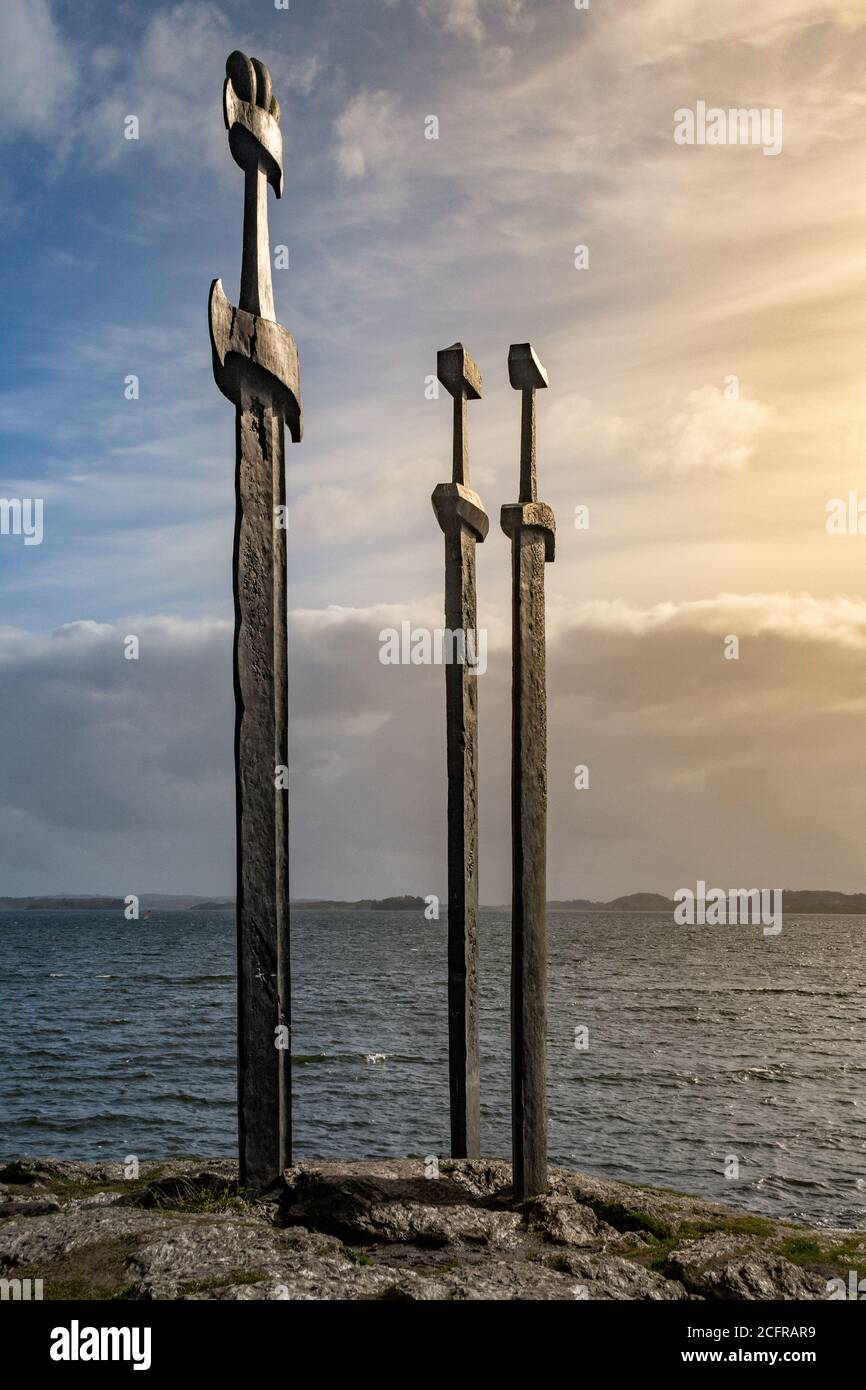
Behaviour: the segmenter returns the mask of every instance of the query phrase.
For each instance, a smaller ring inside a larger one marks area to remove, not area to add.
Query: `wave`
[[[429,1058],[408,1054],[377,1052],[339,1053],[292,1054],[292,1065],[356,1064],[360,1062],[368,1064],[378,1064],[385,1061],[410,1064],[426,1064]]]

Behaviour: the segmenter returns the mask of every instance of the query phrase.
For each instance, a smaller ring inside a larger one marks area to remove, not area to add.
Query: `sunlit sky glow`
[[[220,108],[225,55],[238,47],[267,61],[283,111],[287,193],[270,207],[272,243],[290,246],[290,270],[274,272],[277,312],[300,346],[307,438],[289,454],[294,895],[341,897],[445,891],[444,674],[380,665],[378,634],[385,625],[442,623],[443,550],[429,494],[450,473],[449,404],[424,399],[437,348],[462,338],[484,372],[484,399],[470,408],[472,479],[492,518],[478,566],[480,620],[490,631],[489,671],[481,678],[481,894],[486,903],[509,898],[509,551],[497,514],[517,494],[519,402],[507,383],[507,345],[532,339],[551,375],[539,403],[540,493],[558,514],[558,559],[549,569],[550,897],[593,896],[694,884],[866,888],[861,842],[866,815],[866,536],[828,536],[827,501],[866,488],[866,183],[866,10],[853,0],[593,1],[585,12],[562,0],[293,0],[287,13],[268,4],[5,0],[0,11],[0,272],[5,309],[0,384],[0,495],[45,498],[45,543],[0,536],[0,892],[233,892],[232,636],[233,413],[212,382],[205,304],[213,276],[237,296],[243,179],[229,156]],[[674,144],[674,111],[698,103],[782,110],[783,152]],[[141,662],[123,661],[125,634],[141,636]],[[574,765],[586,763],[592,787],[574,791]],[[141,400],[123,399],[127,374],[140,376]],[[123,140],[126,114],[139,116],[140,140]],[[740,637],[740,661],[724,660],[726,635]],[[574,269],[575,245],[589,246],[589,270]],[[578,504],[590,507],[589,531],[572,526]],[[440,140],[424,140],[427,115],[439,116]]]

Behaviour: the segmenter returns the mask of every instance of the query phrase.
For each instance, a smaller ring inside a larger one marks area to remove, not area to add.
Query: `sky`
[[[272,245],[289,247],[289,268],[273,271],[276,312],[300,346],[306,438],[288,451],[293,896],[355,898],[401,893],[446,895],[444,671],[381,664],[382,629],[443,625],[444,553],[429,494],[450,475],[451,404],[426,390],[439,348],[461,340],[482,369],[484,398],[470,407],[471,478],[492,520],[478,559],[479,624],[490,634],[480,698],[480,873],[482,902],[507,903],[510,893],[510,553],[498,509],[518,496],[520,400],[507,383],[508,345],[532,340],[551,377],[539,400],[539,494],[557,513],[557,561],[547,568],[550,898],[595,897],[696,885],[866,889],[859,827],[866,822],[866,535],[828,533],[828,503],[865,491],[866,195],[866,12],[859,0],[732,0],[717,6],[686,0],[425,0],[188,1],[4,0],[0,20],[0,497],[44,500],[43,543],[0,534],[0,894],[234,892],[231,546],[234,503],[234,415],[213,382],[207,324],[208,286],[217,275],[236,303],[240,269],[243,177],[229,154],[220,106],[225,58],[236,47],[267,63],[282,110],[286,192],[270,205]],[[698,106],[781,111],[783,146],[676,143],[677,112]],[[127,636],[139,637],[140,660],[124,659]],[[575,767],[589,768],[589,788],[575,789]]]

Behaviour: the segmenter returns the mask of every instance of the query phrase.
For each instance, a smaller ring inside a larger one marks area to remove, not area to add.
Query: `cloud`
[[[494,18],[512,20],[523,10],[522,0],[422,0],[421,12],[430,22],[441,26],[443,31],[458,38],[468,38],[479,44],[485,40],[487,33],[486,20]]]
[[[707,386],[690,392],[683,409],[669,403],[668,417],[657,428],[657,440],[648,453],[649,467],[680,474],[698,471],[730,473],[741,472],[747,467],[756,450],[761,432],[768,421],[770,412],[764,405],[743,398],[729,399],[719,387]]]
[[[372,91],[363,90],[355,96],[335,122],[336,142],[336,159],[342,176],[350,181],[363,179],[370,173],[384,171],[393,161],[403,134],[403,114],[399,103],[394,94],[384,90]]]
[[[77,88],[76,55],[74,47],[63,39],[56,26],[47,0],[4,0],[0,12],[0,140],[29,136],[63,138],[68,120],[68,108]]]
[[[569,896],[588,883],[601,896],[644,887],[665,892],[702,878],[779,887],[837,885],[853,892],[864,880],[856,855],[857,829],[866,804],[866,784],[850,761],[866,709],[863,651],[866,640],[866,602],[840,597],[823,600],[810,595],[723,594],[707,600],[643,606],[619,602],[583,604],[557,627],[549,650],[550,736],[550,876],[556,896]],[[590,791],[575,792],[571,773],[578,763],[590,766]],[[739,637],[739,660],[725,659],[725,638]]]
[[[231,167],[226,150],[226,135],[221,117],[221,95],[227,54],[236,47],[255,52],[258,45],[242,34],[220,6],[207,0],[184,0],[152,15],[139,46],[123,49],[120,62],[116,50],[100,49],[100,60],[114,78],[106,94],[80,122],[81,133],[88,146],[108,164],[129,153],[124,136],[124,118],[132,113],[140,122],[140,147],[160,166],[182,169],[198,164],[222,174]],[[279,47],[267,55],[274,88],[284,107],[291,91],[308,97],[318,80],[322,64],[317,54],[309,52],[287,58]]]
[[[841,596],[733,594],[649,606],[598,600],[551,615],[548,656],[550,896],[607,896],[638,887],[667,891],[702,876],[780,886],[827,884],[862,889],[857,845],[866,792],[855,756],[866,703],[866,603]],[[131,617],[120,623],[72,622],[48,637],[0,627],[0,892],[86,891],[232,891],[233,833],[231,623]],[[291,620],[292,887],[297,896],[378,896],[386,892],[445,893],[445,754],[444,683],[442,668],[382,666],[379,635],[385,627],[441,623],[439,598],[422,604],[297,610]],[[506,621],[490,633],[489,668],[480,680],[482,897],[504,903],[509,895],[510,636]],[[131,632],[141,639],[141,661],[124,661],[123,640]],[[574,765],[590,766],[590,791],[574,791]],[[733,632],[740,638],[740,660],[725,660],[723,639]]]
[[[863,626],[861,584],[859,541],[825,536],[825,500],[862,484],[863,463],[849,437],[862,417],[863,192],[862,4],[769,0],[755,25],[753,4],[732,0],[695,18],[694,0],[657,0],[621,7],[524,6],[518,15],[522,58],[509,72],[488,62],[517,7],[435,0],[379,14],[388,44],[354,5],[300,6],[291,45],[273,37],[273,14],[233,5],[256,35],[249,41],[218,4],[154,4],[131,31],[107,24],[88,54],[61,40],[95,92],[96,116],[73,87],[69,123],[97,162],[130,157],[126,182],[97,169],[41,192],[41,210],[64,207],[61,244],[45,246],[45,221],[30,215],[10,293],[94,259],[105,273],[100,320],[89,284],[14,305],[18,334],[0,407],[14,492],[48,498],[46,543],[38,552],[3,550],[5,620],[36,629],[85,614],[55,638],[17,632],[4,659],[2,765],[10,769],[0,839],[5,878],[39,889],[146,886],[232,891],[230,627],[196,625],[195,613],[229,619],[233,415],[212,384],[203,304],[210,275],[238,269],[241,197],[218,107],[226,52],[238,45],[268,58],[278,96],[296,91],[304,119],[283,122],[292,148],[292,195],[270,209],[275,241],[291,241],[292,271],[277,279],[278,309],[301,346],[308,436],[289,456],[293,618],[294,888],[305,895],[443,889],[444,725],[441,671],[383,670],[375,653],[387,615],[434,623],[441,615],[442,540],[428,503],[433,484],[450,473],[450,409],[423,399],[436,348],[462,337],[484,371],[484,400],[471,410],[472,476],[491,514],[491,536],[479,554],[479,600],[493,637],[482,705],[482,876],[486,898],[508,898],[509,554],[497,523],[499,505],[515,496],[520,406],[504,371],[507,343],[532,337],[552,375],[539,404],[539,488],[559,514],[558,563],[548,572],[551,763],[551,890],[558,896],[677,884],[702,856],[787,869],[813,865],[861,888],[856,716],[862,709]],[[673,110],[698,98],[785,107],[785,153],[775,162],[745,150],[678,150],[671,139]],[[147,618],[143,663],[117,665],[122,612],[185,613],[179,639],[166,618]],[[578,760],[592,764],[592,796],[577,799],[570,772]],[[127,406],[120,387],[126,370],[141,374],[142,400]],[[57,32],[37,1],[31,43]],[[121,142],[123,114],[142,120],[140,145]],[[733,371],[744,383],[740,402],[726,400],[719,384]],[[574,504],[591,503],[590,531],[570,527]],[[423,140],[426,112],[441,114],[440,141]],[[741,661],[723,661],[725,634],[740,635]],[[588,244],[590,270],[574,270],[573,246]],[[215,186],[215,169],[233,182],[230,198]]]
[[[124,121],[127,114],[139,117],[140,143],[134,149],[146,151],[157,163],[184,167],[196,161],[216,170],[225,166],[225,133],[219,115],[219,96],[225,72],[225,57],[234,45],[232,27],[220,7],[206,2],[197,5],[186,0],[151,17],[139,46],[124,50],[125,61],[105,96],[94,104],[81,123],[82,134],[89,147],[108,164],[129,153],[129,144],[124,139]]]
[[[642,608],[622,600],[599,600],[583,602],[574,612],[567,625],[597,633],[638,638],[683,634],[719,635],[734,632],[744,637],[772,638],[805,645],[827,645],[844,650],[859,651],[866,649],[866,601],[842,596],[819,598],[809,594],[722,594],[710,599],[662,603]]]

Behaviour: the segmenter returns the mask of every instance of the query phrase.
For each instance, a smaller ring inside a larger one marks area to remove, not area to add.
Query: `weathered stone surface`
[[[115,1198],[117,1205],[137,1206],[148,1209],[166,1207],[208,1195],[214,1198],[230,1195],[237,1191],[237,1182],[232,1178],[207,1171],[155,1179],[145,1187]]]
[[[700,1224],[712,1227],[723,1224],[731,1215],[731,1209],[719,1203],[653,1188],[631,1186],[608,1179],[592,1177],[560,1169],[550,1175],[552,1192],[568,1192],[578,1203],[591,1207],[601,1218],[621,1231],[650,1234],[662,1239],[667,1239]],[[762,1218],[741,1215],[740,1220],[762,1224]]]
[[[207,1283],[213,1291],[242,1288],[250,1282],[293,1287],[292,1297],[351,1297],[350,1290],[366,1282],[365,1271],[345,1258],[339,1241],[325,1235],[298,1230],[279,1230],[269,1226],[231,1218],[218,1222],[200,1219],[184,1227],[164,1228],[153,1234],[129,1259],[130,1278],[145,1297],[177,1297],[179,1292],[206,1296],[209,1290],[197,1286]]]
[[[282,137],[269,72],[261,61],[235,50],[227,60],[223,110],[232,154],[245,173],[244,229],[239,307],[230,305],[218,280],[212,282],[209,311],[214,377],[220,389],[236,406],[236,517],[234,559],[235,641],[234,650],[238,956],[238,1101],[240,1166],[243,1185],[258,1194],[279,1185],[283,1168],[291,1162],[291,1027],[290,1004],[286,483],[285,478],[285,424],[296,442],[302,437],[302,420],[298,352],[292,336],[275,321],[268,226],[268,183],[280,194],[282,186]]]
[[[467,1200],[467,1195],[446,1176],[431,1180],[423,1177],[420,1163],[414,1176],[398,1170],[397,1174],[325,1170],[304,1165],[286,1175],[289,1188],[284,1208],[285,1221],[337,1232],[347,1238],[438,1246],[458,1242],[500,1245],[514,1244],[517,1231],[523,1228],[523,1218],[515,1211],[490,1210],[478,1201]]]
[[[3,1166],[0,1170],[0,1179],[4,1184],[29,1185],[38,1185],[46,1169],[46,1165],[37,1161],[31,1163],[17,1160]]]
[[[0,1217],[23,1216],[41,1216],[54,1213],[60,1210],[59,1204],[51,1199],[43,1200],[36,1198],[24,1198],[0,1202]]]
[[[502,508],[501,526],[512,542],[512,961],[511,983],[512,1123],[515,1192],[524,1199],[544,1192],[547,1186],[546,1030],[547,1008],[546,871],[547,793],[547,725],[544,569],[553,558],[554,519],[551,509],[537,500],[536,435],[536,389],[547,387],[547,376],[530,344],[512,345],[508,359],[511,385],[523,392],[519,501]]]
[[[792,1263],[779,1255],[768,1255],[754,1238],[745,1238],[720,1232],[716,1232],[686,1243],[672,1252],[667,1266],[676,1273],[687,1289],[705,1298],[729,1300],[823,1299],[828,1295],[826,1278]]]
[[[555,1244],[586,1248],[598,1247],[607,1236],[610,1240],[616,1236],[615,1230],[600,1221],[591,1208],[578,1205],[572,1198],[566,1197],[543,1197],[532,1205],[528,1218],[529,1228],[539,1232]]]
[[[478,987],[478,674],[465,660],[446,663],[448,923],[448,981],[449,1081],[452,1156],[473,1157],[480,1153],[480,1088]],[[438,377],[454,398],[453,459],[452,482],[437,485],[432,497],[433,508],[445,537],[445,617],[447,631],[463,634],[465,656],[472,638],[476,665],[478,658],[476,582],[476,543],[484,541],[490,525],[479,496],[469,488],[467,400],[481,398],[481,373],[460,342],[438,354]]]
[[[559,1262],[559,1268],[585,1288],[587,1299],[673,1301],[688,1297],[685,1288],[678,1282],[619,1256],[578,1255],[569,1251]]]
[[[294,338],[282,325],[261,318],[231,304],[225,294],[220,279],[212,281],[209,303],[209,320],[215,381],[223,394],[236,405],[240,405],[244,387],[251,382],[259,385],[261,394],[276,401],[280,406],[294,443],[303,438],[303,417],[301,399],[299,354]]]
[[[41,1217],[14,1217],[0,1222],[0,1268],[7,1270],[25,1266],[34,1268],[37,1274],[45,1270],[46,1278],[51,1266],[60,1263],[65,1257],[86,1247],[104,1244],[126,1236],[136,1236],[152,1227],[154,1218],[145,1219],[143,1212],[121,1210],[115,1205],[86,1208],[77,1203],[63,1208],[59,1213]]]
[[[826,1298],[828,1277],[847,1278],[849,1265],[863,1258],[863,1238],[849,1232],[804,1230],[696,1199],[551,1169],[549,1193],[529,1204],[514,1201],[510,1165],[502,1160],[441,1160],[439,1179],[425,1179],[422,1159],[300,1164],[288,1171],[282,1201],[249,1203],[238,1193],[237,1166],[222,1160],[183,1160],[143,1165],[139,1180],[126,1182],[121,1164],[26,1163],[9,1186],[12,1206],[32,1195],[32,1174],[41,1173],[52,1214],[0,1216],[0,1276],[43,1278],[47,1298],[274,1300],[360,1299],[387,1300],[745,1300]],[[799,1263],[785,1256],[795,1247]]]

